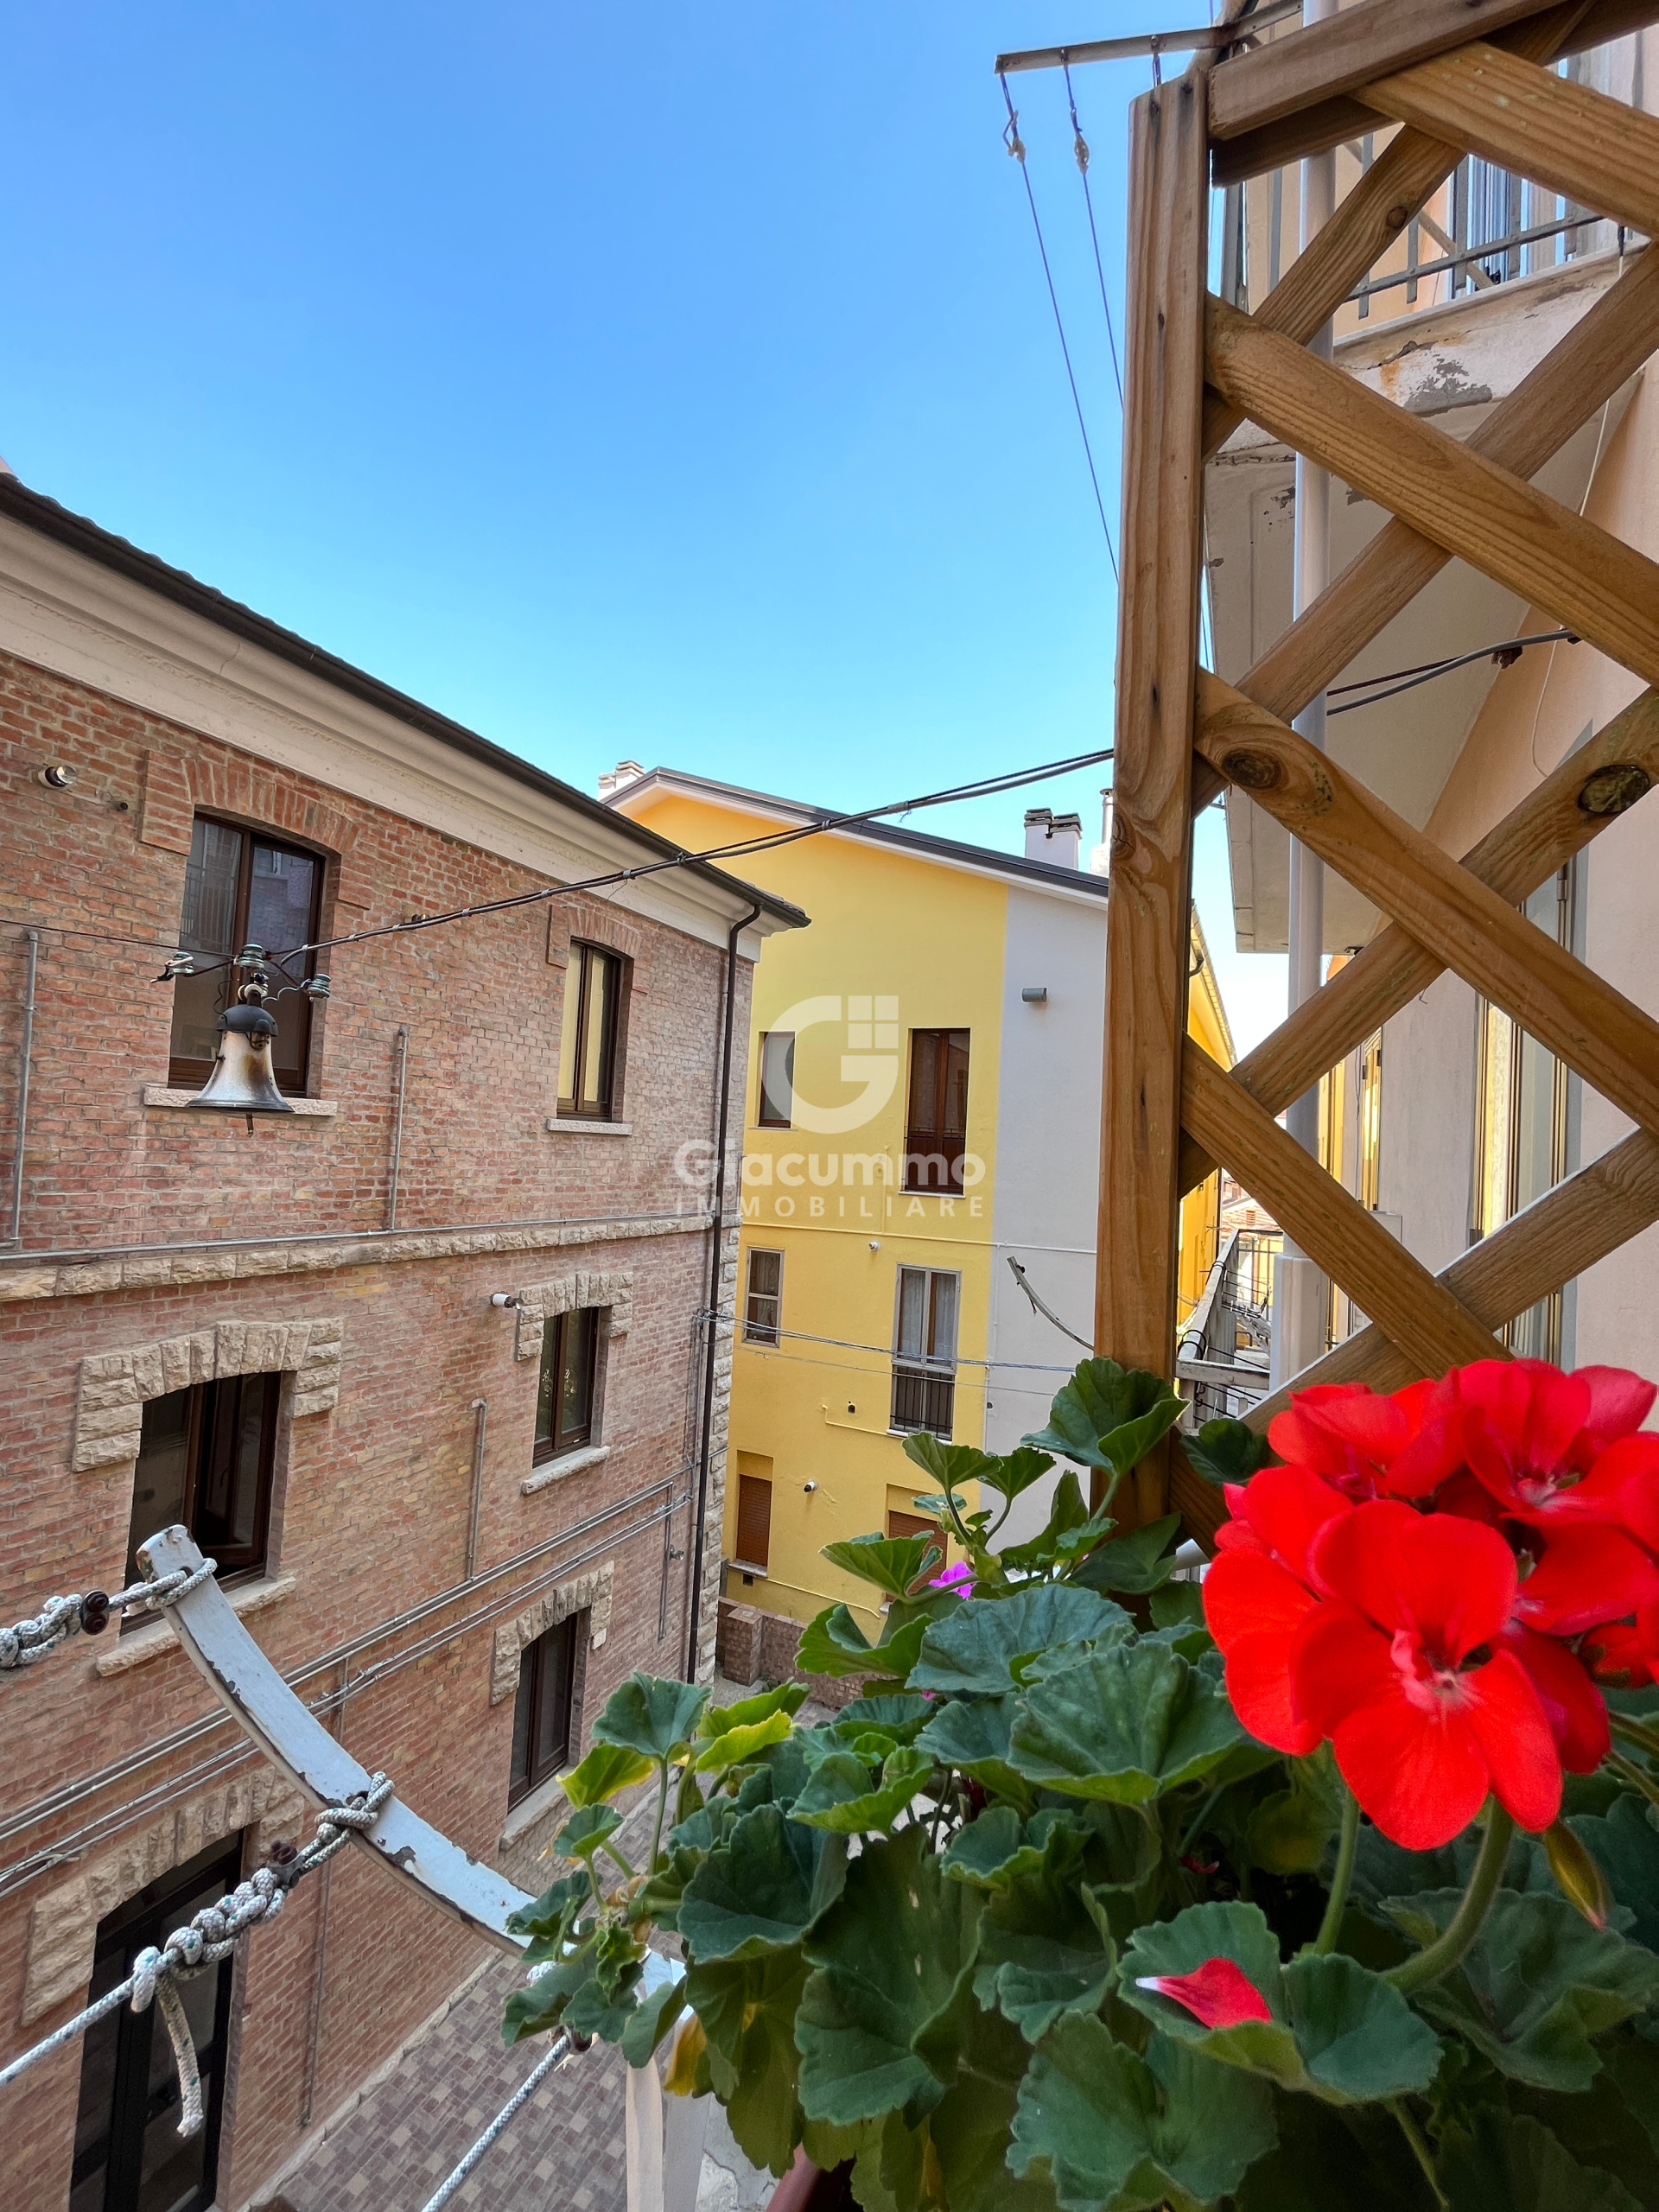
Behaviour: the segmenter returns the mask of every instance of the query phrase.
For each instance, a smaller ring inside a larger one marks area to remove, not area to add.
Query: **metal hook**
[[[1026,147],[1017,130],[1017,111],[1014,105],[1005,74],[1000,74],[999,79],[1007,111],[1008,119],[1002,134],[1006,149],[1010,156],[1023,163],[1026,157]]]

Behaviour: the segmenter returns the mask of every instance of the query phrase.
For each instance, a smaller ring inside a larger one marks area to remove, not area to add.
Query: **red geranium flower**
[[[1291,1658],[1294,1706],[1304,1720],[1331,1737],[1338,1765],[1361,1806],[1382,1832],[1409,1849],[1432,1849],[1451,1840],[1470,1822],[1491,1792],[1525,1829],[1541,1831],[1557,1817],[1562,1789],[1561,1765],[1549,1721],[1527,1670],[1513,1651],[1501,1645],[1479,1657],[1503,1635],[1516,1607],[1516,1563],[1500,1535],[1477,1522],[1383,1500],[1363,1505],[1325,1527],[1313,1550],[1313,1572],[1333,1599],[1307,1614]]]
[[[1422,1382],[1387,1397],[1362,1384],[1316,1386],[1296,1395],[1287,1410],[1275,1416],[1268,1428],[1269,1440],[1281,1459],[1319,1473],[1357,1503],[1382,1495],[1406,1497],[1425,1497],[1463,1463],[1462,1411],[1444,1385]]]
[[[1581,1479],[1611,1444],[1633,1435],[1652,1405],[1656,1388],[1624,1370],[1591,1367],[1569,1374],[1541,1361],[1479,1361],[1452,1374],[1444,1385],[1466,1410],[1464,1437],[1471,1468],[1507,1513],[1532,1521],[1562,1510],[1607,1517],[1585,1492]]]
[[[1289,1666],[1292,1646],[1304,1620],[1319,1601],[1308,1582],[1307,1555],[1310,1544],[1327,1522],[1352,1510],[1345,1498],[1303,1466],[1280,1466],[1262,1470],[1246,1488],[1228,1486],[1233,1516],[1217,1533],[1218,1554],[1202,1582],[1206,1624],[1225,1658],[1228,1693],[1239,1718],[1255,1737],[1279,1750],[1300,1756],[1316,1747],[1324,1732],[1299,1717],[1292,1698]]]
[[[1582,1661],[1560,1640],[1536,1632],[1513,1618],[1498,1639],[1503,1648],[1514,1655],[1527,1672],[1549,1724],[1562,1766],[1570,1773],[1594,1772],[1611,1749],[1606,1707]]]
[[[1659,1597],[1659,1565],[1632,1537],[1616,1527],[1564,1516],[1551,1516],[1547,1529],[1533,1540],[1541,1548],[1538,1562],[1519,1587],[1516,1611],[1521,1623],[1548,1634],[1570,1637],[1611,1620],[1621,1619]]]
[[[1233,1960],[1218,1955],[1205,1961],[1198,1968],[1180,1976],[1137,1976],[1135,1986],[1153,1991],[1182,2005],[1209,2029],[1229,2028],[1248,2020],[1273,2020],[1273,2012],[1265,1998]]]
[[[1600,1678],[1638,1687],[1659,1679],[1659,1601],[1638,1606],[1634,1622],[1599,1628],[1586,1638],[1586,1649],[1590,1653],[1595,1674]]]

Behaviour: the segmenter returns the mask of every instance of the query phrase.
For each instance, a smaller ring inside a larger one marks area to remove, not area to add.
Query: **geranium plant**
[[[821,1613],[801,1637],[802,1671],[862,1680],[863,1694],[829,1721],[801,1726],[799,1682],[719,1709],[702,1688],[636,1675],[609,1701],[568,1785],[575,1810],[556,1847],[572,1869],[521,1916],[538,1976],[508,2001],[509,2039],[556,2026],[617,2041],[636,2065],[671,2036],[670,2088],[717,2096],[749,2158],[782,2175],[798,2154],[850,2173],[865,2212],[1097,2212],[1225,2205],[1239,2211],[1620,2212],[1659,2203],[1659,1440],[1641,1430],[1655,1387],[1623,1371],[1492,1360],[1387,1397],[1357,1386],[1307,1390],[1261,1437],[1230,1421],[1178,1440],[1230,1508],[1204,1583],[1173,1579],[1178,1522],[1117,1531],[1112,1492],[1175,1424],[1181,1407],[1160,1380],[1093,1359],[1058,1393],[1048,1427],[1006,1457],[912,1437],[939,1539],[861,1537],[827,1554],[880,1592],[882,1632],[871,1645],[844,1605]],[[616,1793],[656,1776],[656,1834],[637,1868],[616,1847]],[[667,1991],[637,2003],[645,1940],[657,1929],[677,1934],[688,1969]],[[1041,1535],[997,1548],[1012,1503],[1065,1457]],[[1074,1468],[1096,1471],[1104,1503],[1090,1511]]]

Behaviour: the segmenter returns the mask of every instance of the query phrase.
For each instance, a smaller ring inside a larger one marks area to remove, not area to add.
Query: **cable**
[[[1533,645],[1580,641],[1577,632],[1564,628],[1548,632],[1507,639],[1410,671],[1395,671],[1402,680],[1395,682],[1385,675],[1332,688],[1326,697],[1363,688],[1364,683],[1385,684],[1388,688],[1370,692],[1367,696],[1326,707],[1327,715],[1351,711],[1382,702],[1464,665],[1486,658],[1498,659],[1503,666],[1510,664],[1503,656],[1518,656],[1522,649]]]
[[[1124,405],[1124,391],[1111,311],[1106,287],[1088,174],[1090,151],[1080,127],[1067,61],[1062,65],[1074,137],[1074,155],[1082,181],[1090,236],[1105,320],[1114,375],[1121,411]]]
[[[999,76],[1009,118],[1002,134],[1007,152],[1018,162],[1031,214],[1091,482],[1115,581],[1120,581],[1117,557],[1106,514],[1052,276],[1027,163],[1027,149],[1017,131],[1017,116],[1004,74]]]

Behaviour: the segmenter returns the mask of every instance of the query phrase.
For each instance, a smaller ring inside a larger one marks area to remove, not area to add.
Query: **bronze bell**
[[[278,1029],[276,1019],[262,1004],[268,986],[264,972],[256,969],[238,993],[238,1002],[219,1016],[219,1048],[213,1071],[200,1092],[188,1102],[189,1107],[244,1113],[292,1114],[295,1109],[276,1087],[272,1064],[272,1046]]]

